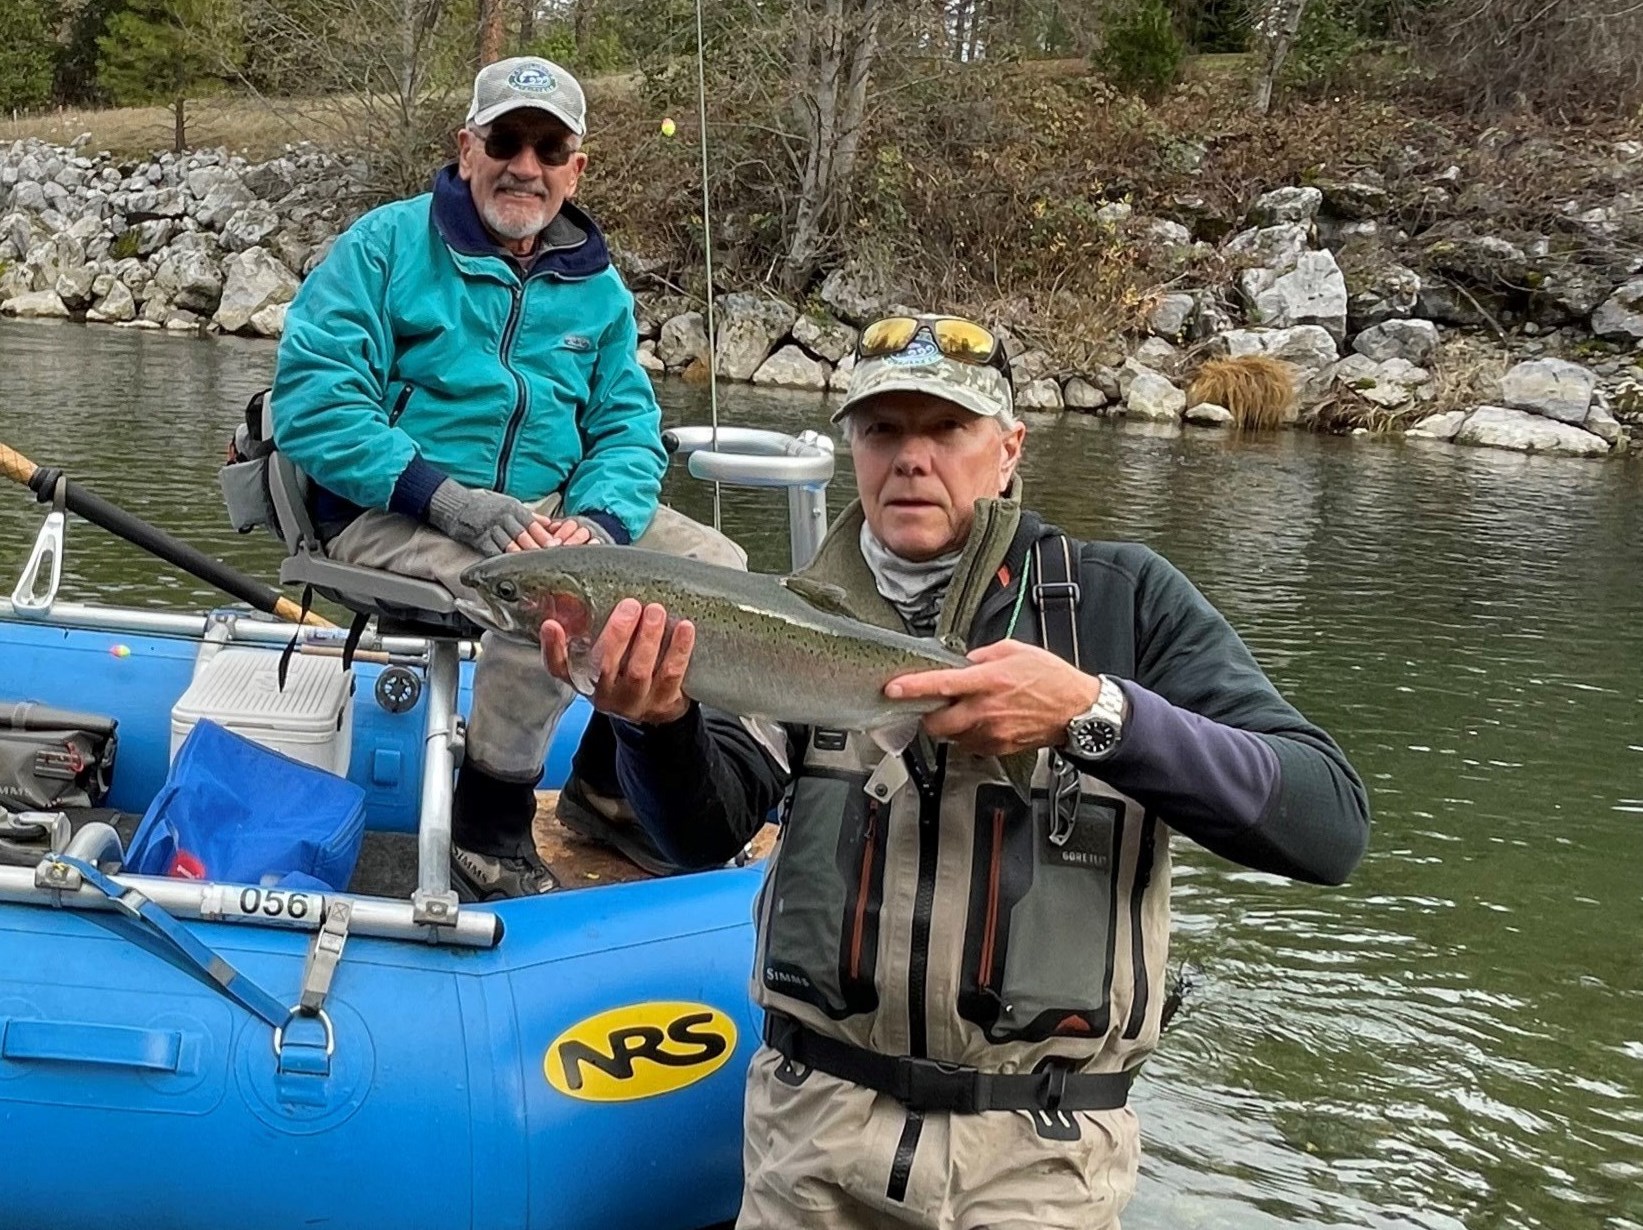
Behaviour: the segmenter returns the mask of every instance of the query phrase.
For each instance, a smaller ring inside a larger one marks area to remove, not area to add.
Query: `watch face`
[[[1116,741],[1117,732],[1114,726],[1107,722],[1099,720],[1092,720],[1078,724],[1074,731],[1074,740],[1080,752],[1087,756],[1099,756],[1112,749]]]

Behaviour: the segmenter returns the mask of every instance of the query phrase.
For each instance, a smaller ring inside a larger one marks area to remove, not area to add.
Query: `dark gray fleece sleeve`
[[[719,865],[733,857],[762,825],[787,788],[789,776],[737,718],[695,704],[676,722],[647,727],[619,720],[612,722],[617,736],[617,772],[622,790],[644,828],[666,856],[683,867],[698,868]]]
[[[1179,571],[1149,551],[1137,578],[1135,613],[1139,630],[1134,678],[1122,682],[1132,712],[1118,751],[1092,769],[1199,844],[1242,865],[1312,882],[1342,884],[1358,863],[1366,847],[1370,818],[1365,787],[1335,742],[1282,698],[1227,621]]]

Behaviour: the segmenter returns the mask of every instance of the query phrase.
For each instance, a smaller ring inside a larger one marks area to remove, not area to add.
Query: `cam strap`
[[[116,909],[114,916],[91,916],[91,920],[121,932],[236,1003],[272,1027],[279,1028],[289,1016],[286,1007],[134,886],[117,883],[86,860],[64,854],[49,854],[41,865],[64,865],[78,873],[82,881],[108,899]]]
[[[312,603],[313,586],[305,584],[296,628],[290,640],[281,653],[277,669],[278,689],[283,692],[287,682],[290,660],[297,651],[302,638],[302,627],[306,624]],[[361,611],[356,613],[350,625],[344,644],[342,658],[342,670],[350,670],[364,633],[372,616],[369,611]]]
[[[822,1035],[787,1015],[767,1010],[764,1033],[765,1043],[794,1063],[894,1097],[910,1110],[925,1113],[937,1111],[964,1114],[1011,1110],[1044,1112],[1118,1109],[1125,1105],[1135,1072],[1086,1073],[1074,1071],[1062,1062],[1031,1073],[990,1073],[968,1066],[927,1059],[886,1055]]]
[[[286,686],[290,661],[297,649],[300,641],[302,626],[306,624],[313,598],[313,585],[305,585],[303,590],[298,620],[290,640],[281,653],[277,668],[277,677],[278,689],[283,693]]]
[[[1032,600],[1039,613],[1042,647],[1082,670],[1077,614],[1083,594],[1077,580],[1072,544],[1064,534],[1038,540],[1033,547],[1036,582],[1032,587]]]
[[[348,900],[336,899],[328,904],[324,922],[311,941],[304,969],[298,1008],[304,1014],[317,1015],[322,1011],[344,949],[349,932],[352,906]]]

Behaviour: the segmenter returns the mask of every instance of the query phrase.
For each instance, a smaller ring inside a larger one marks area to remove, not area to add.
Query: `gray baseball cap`
[[[542,58],[525,56],[497,61],[482,68],[476,76],[472,101],[466,119],[468,125],[483,128],[510,111],[527,107],[543,110],[561,121],[579,138],[586,133],[586,103],[583,90],[575,78],[560,66]]]
[[[852,370],[845,399],[830,419],[837,424],[862,402],[881,393],[896,392],[922,393],[941,398],[977,415],[996,418],[1006,425],[1014,421],[1013,391],[1007,377],[995,367],[966,362],[946,357],[926,333],[919,333],[901,352],[859,360]]]

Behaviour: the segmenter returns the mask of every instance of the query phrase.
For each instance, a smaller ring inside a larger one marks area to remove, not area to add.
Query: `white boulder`
[[[782,347],[762,363],[752,376],[752,383],[761,386],[802,390],[821,391],[827,389],[829,368],[825,362],[812,358],[798,345],[790,344]]]
[[[1186,406],[1186,395],[1166,378],[1154,372],[1144,370],[1132,376],[1125,398],[1126,412],[1129,417],[1149,421],[1178,422]]]
[[[1591,325],[1593,333],[1603,337],[1621,341],[1643,341],[1643,276],[1626,282],[1593,312]]]
[[[1223,406],[1208,402],[1203,402],[1188,408],[1185,412],[1185,421],[1204,426],[1218,427],[1231,426],[1234,421],[1234,416],[1230,410]]]
[[[51,318],[66,318],[71,314],[56,292],[50,289],[28,292],[9,298],[0,304],[0,314],[24,317]]]
[[[1055,380],[1047,377],[1031,381],[1017,391],[1015,397],[1015,405],[1018,410],[1027,411],[1057,411],[1063,409],[1063,400],[1060,387]]]
[[[1405,433],[1407,438],[1449,441],[1453,439],[1468,416],[1468,412],[1463,410],[1453,410],[1429,416],[1413,426]]]
[[[853,352],[858,335],[854,328],[825,313],[806,312],[800,315],[791,328],[794,341],[816,356],[836,364]]]
[[[1596,388],[1596,374],[1581,365],[1564,360],[1552,358],[1521,362],[1513,366],[1500,380],[1500,398],[1503,406],[1536,414],[1567,424],[1579,425],[1585,422]]]
[[[232,333],[246,329],[258,313],[273,305],[289,303],[297,291],[298,282],[294,275],[271,254],[261,248],[255,247],[228,257],[224,263],[225,281],[213,321],[224,331]],[[189,306],[178,299],[179,306]]]
[[[1578,427],[1514,409],[1486,405],[1479,407],[1469,414],[1454,436],[1454,442],[1524,452],[1583,457],[1603,456],[1610,452],[1610,445],[1595,434]]]
[[[1101,389],[1081,376],[1075,376],[1068,379],[1062,387],[1063,404],[1066,408],[1084,411],[1090,411],[1099,409],[1106,405],[1109,399]]]
[[[1354,339],[1353,350],[1373,360],[1403,359],[1417,366],[1423,365],[1435,349],[1439,340],[1437,327],[1431,321],[1406,319],[1389,319],[1364,330]]]
[[[701,312],[691,311],[672,317],[662,325],[656,348],[656,354],[668,370],[684,368],[694,361],[708,362],[709,345],[703,316]]]
[[[746,293],[724,295],[718,302],[716,357],[718,374],[726,380],[749,381],[796,321],[796,312],[787,305],[762,295]]]

